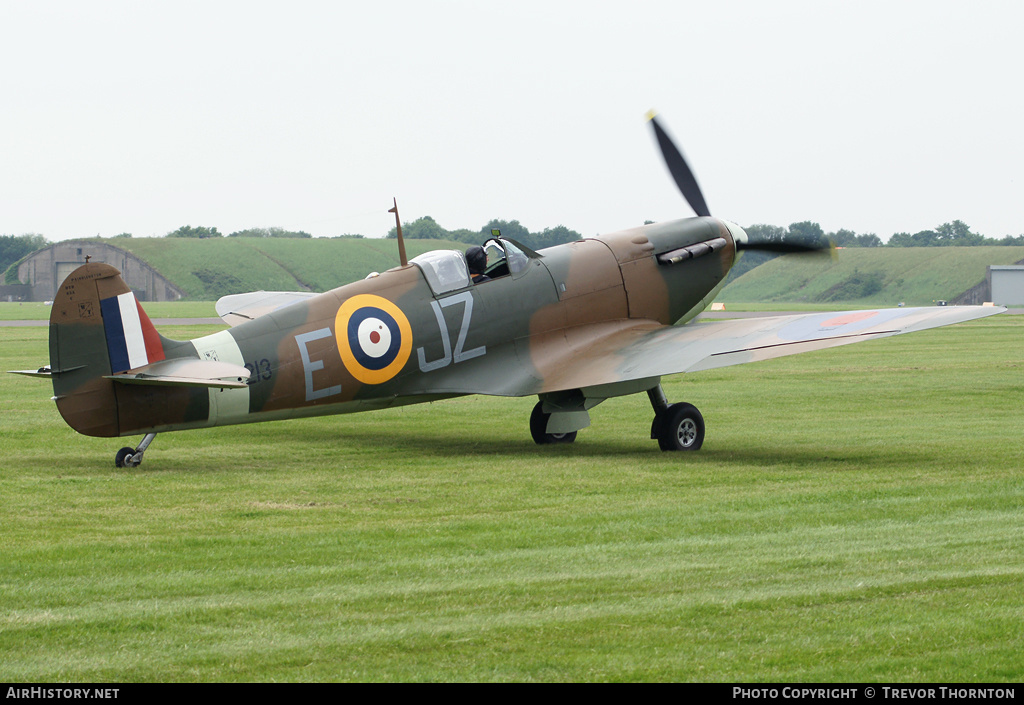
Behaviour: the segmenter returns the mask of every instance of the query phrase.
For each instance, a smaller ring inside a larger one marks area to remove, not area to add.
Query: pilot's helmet
[[[472,246],[466,250],[466,259],[470,272],[475,273],[483,273],[486,267],[487,259],[486,254],[483,247],[479,246]]]

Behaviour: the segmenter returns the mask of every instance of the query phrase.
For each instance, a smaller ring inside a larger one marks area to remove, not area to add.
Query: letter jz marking
[[[443,357],[427,363],[423,346],[416,349],[420,370],[425,373],[443,368],[451,364],[463,362],[486,354],[486,346],[480,346],[469,351],[464,350],[472,315],[473,301],[471,292],[467,291],[446,298],[442,302],[432,301],[431,305],[441,333],[441,339],[443,347]],[[465,304],[460,328],[453,353],[450,334],[447,327],[442,309],[460,303]]]

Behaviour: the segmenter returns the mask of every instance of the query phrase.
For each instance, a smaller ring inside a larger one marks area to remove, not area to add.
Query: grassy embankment
[[[930,305],[937,300],[950,300],[984,279],[987,264],[1010,264],[1024,259],[1024,247],[977,247],[969,248],[852,248],[839,251],[836,258],[790,256],[773,260],[745,274],[723,290],[718,300],[734,310],[824,310],[897,305],[901,301],[909,305]],[[135,253],[184,290],[187,299],[210,302],[225,294],[260,290],[325,291],[362,278],[371,271],[382,271],[397,264],[397,245],[393,239],[318,239],[218,238],[202,240],[168,238],[111,239],[106,241]],[[464,248],[465,244],[434,240],[409,240],[407,245],[410,258],[431,249]]]
[[[825,257],[789,256],[775,259],[757,267],[730,284],[717,299],[727,304],[739,302],[757,302],[763,304],[811,304],[827,308],[894,306],[901,302],[911,306],[930,305],[937,300],[950,300],[985,279],[987,265],[1011,264],[1024,258],[1024,247],[937,247],[933,248],[852,248],[839,251],[835,260]],[[858,295],[877,287],[877,291],[864,296]]]
[[[187,298],[198,300],[214,300],[225,294],[263,290],[272,291],[327,290],[364,278],[370,271],[383,271],[399,264],[396,240],[359,238],[343,239],[215,238],[200,240],[172,238],[111,239],[105,242],[128,250],[143,259],[184,291]],[[438,240],[408,240],[406,244],[409,258],[433,249],[464,249],[464,244]]]

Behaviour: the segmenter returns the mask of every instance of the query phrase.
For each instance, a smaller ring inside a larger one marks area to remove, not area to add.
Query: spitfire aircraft
[[[189,341],[172,340],[160,335],[115,267],[88,261],[65,279],[52,305],[49,334],[50,366],[20,373],[50,378],[58,411],[70,426],[84,435],[109,437],[145,434],[139,446],[122,448],[115,457],[117,467],[137,467],[157,432],[371,410],[473,394],[539,397],[528,423],[537,444],[571,443],[590,422],[590,411],[607,398],[646,392],[655,412],[649,435],[664,450],[698,450],[706,430],[702,415],[691,403],[669,403],[660,385],[663,376],[768,359],[966,321],[1006,310],[995,307],[904,308],[718,321],[694,321],[722,289],[728,272],[744,249],[802,253],[823,248],[813,243],[756,243],[736,224],[711,216],[691,168],[654,117],[650,121],[671,176],[697,216],[638,227],[535,251],[500,235],[485,242],[486,276],[475,283],[463,251],[435,250],[406,261],[399,225],[400,266],[321,294],[261,292],[223,297],[216,309],[231,328]]]

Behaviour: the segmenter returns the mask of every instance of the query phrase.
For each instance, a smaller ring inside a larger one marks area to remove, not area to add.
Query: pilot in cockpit
[[[472,246],[466,250],[465,255],[471,277],[474,284],[485,282],[491,279],[484,273],[487,265],[487,256],[483,247],[479,246]]]

